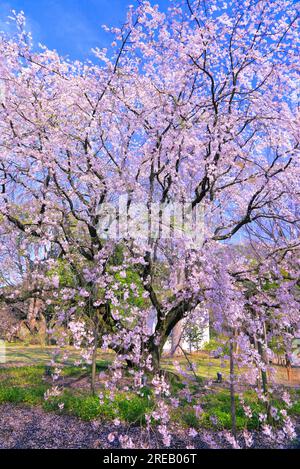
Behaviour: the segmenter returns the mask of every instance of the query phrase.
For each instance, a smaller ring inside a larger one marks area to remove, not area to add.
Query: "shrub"
[[[125,396],[119,395],[116,399],[116,403],[118,410],[118,412],[122,420],[131,423],[145,423],[145,415],[150,409],[151,405],[153,405],[152,401],[148,399],[137,396]]]
[[[180,419],[180,414],[183,422],[187,427],[192,427],[196,429],[199,428],[200,424],[200,422],[196,415],[195,416],[195,411],[192,409],[184,409],[184,412],[180,411],[178,416]]]
[[[18,404],[19,403],[23,403],[29,405],[36,405],[41,404],[43,400],[44,392],[46,391],[46,387],[42,385],[32,388],[15,387],[7,386],[0,386],[0,404],[7,402],[12,403]]]

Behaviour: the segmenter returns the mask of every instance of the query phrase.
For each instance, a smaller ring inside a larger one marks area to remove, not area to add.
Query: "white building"
[[[202,315],[197,315],[200,319],[197,320],[196,325],[191,321],[187,321],[187,318],[182,320],[177,323],[172,332],[164,347],[164,353],[178,354],[182,353],[181,348],[185,351],[189,353],[201,350],[210,340],[209,318],[207,313],[202,313]],[[157,323],[157,314],[154,307],[150,312],[147,318],[147,330],[149,334],[153,334]]]

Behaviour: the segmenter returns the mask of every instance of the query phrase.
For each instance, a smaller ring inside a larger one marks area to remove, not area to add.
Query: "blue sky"
[[[108,47],[112,40],[111,36],[104,32],[100,25],[106,24],[110,26],[121,26],[124,21],[128,5],[136,4],[136,0],[4,0],[0,0],[0,31],[7,29],[6,20],[12,9],[25,11],[28,27],[32,33],[35,44],[41,43],[52,49],[56,49],[61,55],[67,55],[72,59],[79,59],[92,58],[91,47]],[[152,0],[152,3],[159,5],[161,10],[166,11],[170,0]],[[300,0],[294,0],[295,5]]]
[[[110,43],[112,38],[102,30],[101,25],[106,24],[112,26],[120,26],[124,21],[128,5],[135,4],[135,0],[7,0],[0,3],[0,30],[6,29],[5,21],[11,10],[14,9],[18,11],[23,10],[27,18],[28,28],[31,30],[35,44],[41,43],[47,46],[51,49],[56,49],[61,55],[67,55],[72,59],[83,59],[92,57],[90,51],[92,47],[107,47]],[[159,4],[163,10],[167,10],[168,0],[157,0],[153,3]]]

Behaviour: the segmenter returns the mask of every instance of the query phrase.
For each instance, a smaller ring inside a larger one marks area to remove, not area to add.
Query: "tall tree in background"
[[[0,78],[5,87],[0,109],[0,213],[11,228],[24,236],[27,249],[35,239],[43,249],[56,246],[59,258],[42,260],[52,275],[38,274],[33,287],[25,296],[46,298],[48,302],[62,300],[58,310],[60,320],[71,319],[82,310],[89,312],[96,345],[100,328],[106,335],[106,342],[117,350],[127,349],[127,359],[138,360],[145,349],[151,354],[154,366],[158,367],[163,346],[176,324],[199,305],[212,308],[216,328],[228,326],[227,312],[221,306],[219,295],[223,292],[222,301],[230,293],[228,308],[232,313],[231,321],[239,323],[244,314],[249,328],[255,327],[235,284],[248,270],[248,255],[229,256],[228,244],[244,242],[247,230],[264,260],[279,275],[277,264],[278,253],[286,252],[282,264],[299,245],[299,105],[297,91],[299,84],[299,6],[290,0],[266,2],[248,0],[227,2],[212,1],[208,2],[184,2],[177,6],[170,5],[168,16],[146,2],[129,9],[126,23],[122,29],[112,28],[114,53],[110,58],[104,50],[95,49],[95,64],[68,61],[46,48],[35,52],[24,30],[23,14],[15,16],[19,31],[17,39],[2,35],[0,45]],[[125,208],[116,218],[132,216],[132,207],[144,202],[151,229],[153,203],[158,203],[158,235],[137,238],[130,228],[122,238],[105,237],[99,228],[107,218],[107,203],[116,206],[118,198],[127,196]],[[190,233],[170,228],[170,237],[163,236],[163,212],[174,204],[185,202],[193,213],[201,206],[204,235],[201,245],[191,245]],[[287,301],[278,308],[287,321],[296,326],[295,305],[292,301],[286,312]],[[156,328],[150,336],[144,331],[145,319],[153,308],[156,312]],[[59,263],[67,267],[68,273],[62,285],[57,273]],[[145,300],[142,308],[127,300],[132,297]],[[121,243],[122,250],[121,262],[114,261]],[[158,276],[158,265],[164,265],[164,277]],[[135,282],[123,282],[133,271]],[[284,293],[293,296],[293,284]],[[178,272],[185,273],[178,283]]]

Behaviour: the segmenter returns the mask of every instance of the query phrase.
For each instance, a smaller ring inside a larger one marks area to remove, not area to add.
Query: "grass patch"
[[[29,367],[25,367],[16,367],[0,370],[0,404],[7,403],[34,405],[41,405],[45,411],[59,411],[59,404],[64,404],[63,412],[77,417],[83,420],[88,421],[100,418],[103,420],[111,420],[117,417],[128,423],[144,423],[145,413],[150,410],[153,403],[149,397],[149,392],[145,392],[145,398],[131,394],[121,393],[117,394],[113,402],[106,397],[101,405],[99,398],[88,394],[87,391],[73,390],[65,390],[60,396],[52,397],[47,400],[44,399],[44,394],[50,386],[45,380],[45,366],[35,366]],[[83,371],[80,368],[73,366],[63,368],[62,375],[68,377],[74,376],[75,377],[82,375]],[[107,365],[103,363],[98,366],[98,372]],[[83,370],[86,373],[90,370]]]
[[[117,408],[119,414],[121,419],[127,422],[131,423],[144,424],[145,422],[145,414],[150,411],[153,406],[153,400],[146,398],[142,398],[138,396],[126,396],[119,395],[116,400]]]
[[[45,373],[45,367],[41,365],[39,366],[12,367],[8,369],[0,369],[0,385],[13,386],[22,386],[39,385],[41,382]]]
[[[12,403],[17,404],[21,403],[29,405],[40,405],[43,400],[44,393],[46,390],[46,386],[41,385],[33,388],[15,387],[0,386],[0,404],[7,403]]]
[[[186,428],[192,427],[196,429],[203,428],[218,430],[230,430],[232,425],[231,420],[231,404],[229,390],[219,390],[221,391],[209,393],[196,400],[200,403],[203,411],[198,418],[193,408],[194,400],[189,404],[182,402],[179,408],[172,410],[172,419],[175,421],[181,421]],[[260,401],[254,391],[246,391],[243,396],[246,405],[250,407],[253,416],[249,418],[245,415],[244,410],[237,396],[236,399],[236,422],[237,430],[242,430],[246,428],[250,430],[258,429],[261,424],[259,418],[259,414],[266,414],[266,409],[264,403]],[[282,401],[274,398],[270,404],[278,410],[286,409],[290,415],[300,415],[300,403],[298,399],[289,410]],[[276,426],[281,424],[282,420],[281,418],[277,421],[272,422]]]
[[[86,421],[97,419],[108,421],[117,418],[128,423],[145,424],[145,414],[149,413],[154,404],[151,388],[145,387],[143,391],[144,396],[138,396],[132,393],[119,392],[111,402],[106,396],[102,405],[97,396],[91,396],[88,389],[74,387],[64,390],[60,396],[45,401],[44,394],[50,386],[50,380],[46,373],[48,367],[50,352],[49,347],[42,353],[47,353],[47,362],[41,359],[41,348],[34,346],[22,347],[8,346],[13,355],[26,348],[28,363],[33,363],[32,357],[39,357],[38,363],[30,367],[25,360],[25,366],[12,366],[0,369],[0,405],[6,402],[18,404],[40,405],[47,411],[53,411],[75,416]],[[215,377],[218,370],[226,375],[218,360],[213,360],[204,354],[196,354],[193,359],[197,366],[198,383],[191,387],[193,396],[190,402],[180,396],[180,407],[172,409],[171,413],[173,422],[181,423],[187,428],[191,427],[196,428],[204,427],[218,430],[231,428],[230,402],[229,391],[222,388],[199,396],[199,386],[208,378]],[[236,401],[236,412],[237,428],[240,430],[244,428],[255,429],[260,426],[259,413],[265,413],[264,404],[259,401],[254,391],[246,391],[244,395],[245,404],[250,406],[253,415],[250,420],[245,416],[244,411],[238,399]],[[172,395],[178,397],[185,386],[178,377],[171,358],[165,357],[162,362],[165,369],[171,371],[167,374]],[[68,378],[80,378],[90,374],[90,367],[78,367],[71,362],[62,368],[61,376]],[[292,398],[294,403],[288,411],[289,415],[300,416],[300,390],[291,390]],[[98,372],[106,369],[113,358],[111,353],[100,352],[97,367]],[[203,412],[198,419],[192,406],[198,403],[202,404]],[[279,400],[273,399],[272,405],[279,410],[284,408],[284,404]],[[184,357],[175,357],[183,365],[185,361]],[[59,410],[59,404],[64,404],[63,410]]]
[[[201,417],[201,425],[206,428],[225,429],[231,429],[231,404],[229,392],[225,390],[223,390],[217,393],[210,393],[203,397],[203,406],[205,411]],[[244,428],[253,429],[258,428],[259,424],[258,413],[264,411],[263,405],[259,406],[259,403],[255,402],[250,403],[246,396],[244,396],[246,405],[250,406],[254,416],[250,420],[245,416],[244,411],[237,397],[236,398],[236,424],[238,431]],[[254,404],[258,406],[255,410],[254,408]]]
[[[86,421],[90,421],[96,419],[100,417],[104,420],[113,418],[114,414],[113,410],[111,406],[106,404],[100,405],[99,399],[95,396],[78,396],[74,395],[69,392],[64,392],[61,396],[53,398],[43,402],[43,406],[44,410],[49,411],[53,411],[57,412],[59,408],[59,404],[64,404],[64,409],[60,412],[75,416],[81,419]]]
[[[13,365],[27,366],[32,365],[36,366],[49,364],[53,354],[58,348],[53,346],[28,345],[12,343],[6,343],[6,364]],[[209,379],[216,379],[217,372],[221,372],[225,378],[229,372],[227,362],[225,362],[225,367],[221,365],[221,360],[212,358],[205,352],[194,353],[190,358],[196,367],[196,373],[200,380]],[[115,353],[111,351],[105,352],[99,349],[98,356],[98,366],[106,366],[112,362]],[[72,366],[76,360],[80,359],[80,353],[72,347],[66,347],[68,354],[68,359],[65,365]],[[163,357],[162,361],[162,365],[166,370],[177,373],[173,363],[174,359],[170,357]],[[176,359],[184,369],[188,364],[184,356],[178,356]]]
[[[6,364],[14,366],[31,366],[48,365],[57,349],[57,347],[53,346],[27,345],[15,343],[6,343]],[[81,352],[70,346],[63,349],[68,353],[68,358],[65,363],[66,365],[70,366],[74,364],[74,362],[81,358],[80,353]],[[99,349],[99,357],[98,361],[99,365],[106,363],[107,364],[113,360],[114,352],[111,351],[105,352]],[[58,363],[62,356],[57,355]]]
[[[296,390],[292,390],[294,391],[290,393],[291,395],[292,401],[293,403],[290,410],[291,415],[296,416],[300,416],[300,389]]]
[[[59,404],[63,403],[64,407],[62,412],[75,416],[83,420],[88,421],[101,418],[101,420],[108,421],[112,420],[117,417],[121,420],[128,423],[144,423],[145,413],[150,410],[151,402],[147,399],[132,395],[128,395],[118,394],[112,402],[106,396],[102,404],[97,396],[85,395],[74,395],[69,392],[65,392],[60,396],[44,401],[43,408],[47,411],[57,411]]]

